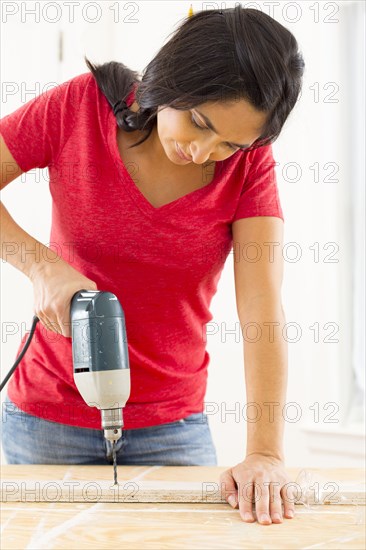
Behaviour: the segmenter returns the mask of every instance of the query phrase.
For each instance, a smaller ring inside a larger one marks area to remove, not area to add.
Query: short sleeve
[[[0,120],[0,132],[9,150],[22,171],[26,172],[33,168],[43,168],[55,162],[72,132],[78,114],[78,110],[85,90],[92,77],[92,73],[83,73],[40,94]]]
[[[272,152],[272,145],[270,144],[255,149],[249,152],[246,161],[250,164],[245,173],[245,179],[235,214],[232,221],[243,218],[259,216],[273,216],[281,218],[284,222],[284,218],[280,202],[275,169],[275,163]]]

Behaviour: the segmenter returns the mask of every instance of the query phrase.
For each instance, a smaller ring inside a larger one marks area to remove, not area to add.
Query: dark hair
[[[271,143],[277,138],[286,120],[296,103],[300,92],[305,64],[296,40],[292,33],[275,20],[261,11],[236,5],[235,8],[201,11],[185,19],[170,39],[144,69],[141,80],[138,73],[128,68],[122,63],[112,61],[96,66],[84,57],[86,64],[93,74],[101,90],[114,110],[118,126],[126,131],[147,130],[147,135],[130,147],[137,146],[148,138],[156,122],[158,106],[166,106],[182,110],[190,109],[207,101],[232,101],[245,99],[257,110],[268,114],[260,136],[246,151]],[[139,106],[139,112],[130,111],[124,103],[131,90],[136,84],[135,99]]]

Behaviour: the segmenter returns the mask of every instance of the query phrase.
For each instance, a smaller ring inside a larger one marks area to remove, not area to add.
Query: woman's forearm
[[[286,322],[280,298],[276,296],[262,296],[251,301],[245,309],[245,313],[241,315],[240,321],[243,335],[245,374],[247,401],[246,417],[247,421],[247,455],[257,453],[276,456],[284,461],[283,439],[284,431],[284,408],[286,395],[288,362],[287,343],[283,335],[283,328]]]

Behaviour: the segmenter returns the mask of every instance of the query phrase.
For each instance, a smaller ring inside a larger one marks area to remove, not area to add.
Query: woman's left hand
[[[220,483],[223,497],[235,508],[239,503],[239,512],[244,521],[253,522],[252,504],[254,496],[256,513],[258,522],[262,524],[281,523],[284,516],[290,520],[294,515],[295,509],[294,486],[285,469],[283,461],[276,457],[255,453],[247,456],[244,461],[222,473],[220,477]],[[281,498],[283,499],[284,509],[284,514],[282,513]],[[286,487],[287,483],[291,483],[290,487]]]

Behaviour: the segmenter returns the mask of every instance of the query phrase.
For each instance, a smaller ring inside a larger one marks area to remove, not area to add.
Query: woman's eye
[[[191,117],[191,121],[195,127],[196,127],[202,130],[206,130],[209,128],[203,127],[201,126],[197,124],[197,123],[193,117]],[[226,143],[226,146],[231,150],[237,151],[237,147],[233,146],[228,143]]]
[[[197,124],[197,123],[193,117],[191,117],[191,121],[194,125],[195,126],[198,128],[202,129],[203,130],[208,128],[206,128],[201,126]]]

